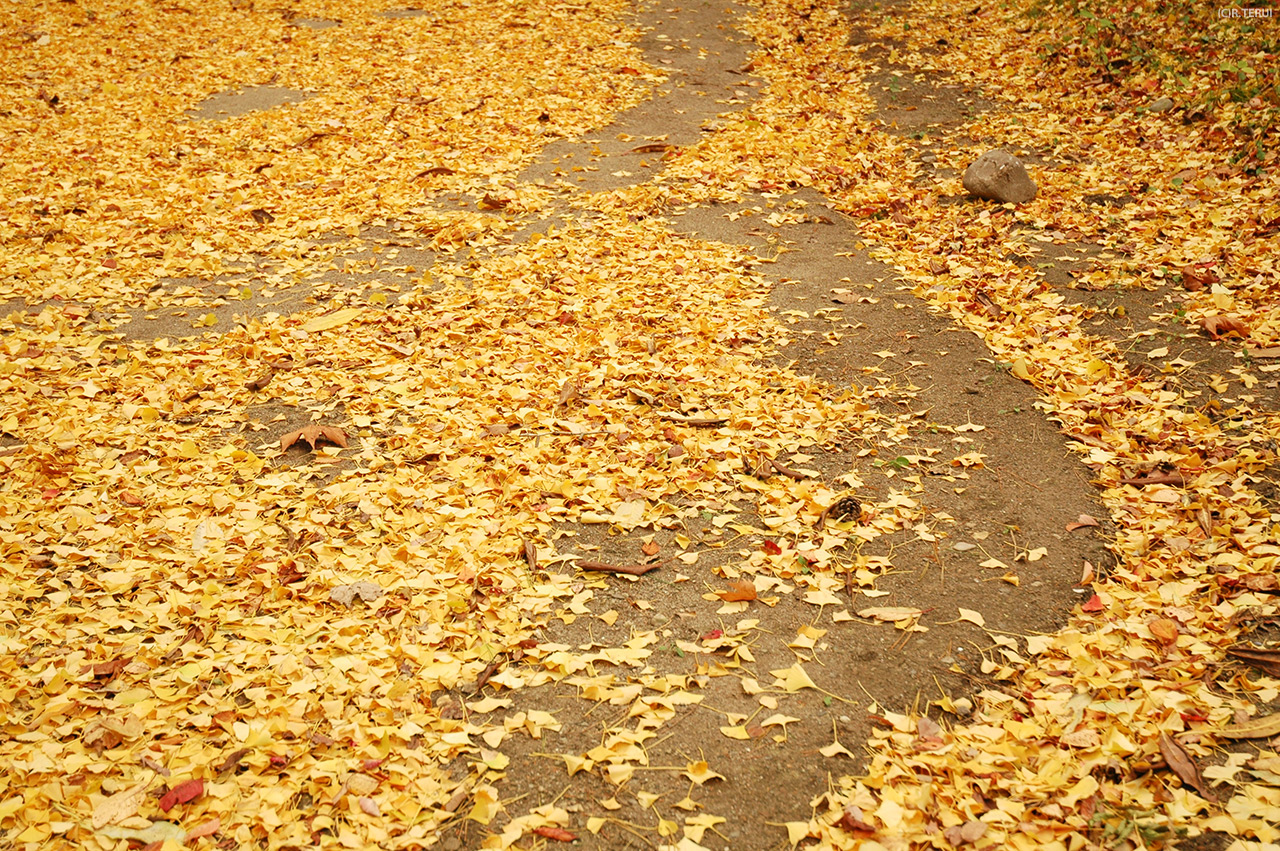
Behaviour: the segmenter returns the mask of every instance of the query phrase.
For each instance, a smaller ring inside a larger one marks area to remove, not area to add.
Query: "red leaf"
[[[202,779],[195,779],[186,781],[171,789],[160,799],[159,805],[163,812],[167,812],[178,803],[185,803],[201,796],[204,791],[204,784]]]
[[[542,826],[534,829],[534,833],[546,838],[562,842],[571,842],[576,841],[577,836],[569,831],[559,827],[549,826]]]
[[[763,544],[763,550],[770,555],[779,555],[783,552],[778,544],[771,540],[765,540]]]
[[[1085,612],[1100,612],[1105,609],[1105,605],[1098,595],[1094,593],[1089,600],[1082,604],[1081,609]]]

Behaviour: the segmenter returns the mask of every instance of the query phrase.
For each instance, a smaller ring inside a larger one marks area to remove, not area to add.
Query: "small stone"
[[[1149,105],[1148,112],[1161,113],[1171,110],[1175,105],[1174,101],[1168,97],[1161,97]]]
[[[982,154],[966,169],[963,179],[963,187],[975,196],[1005,203],[1022,203],[1035,199],[1038,187],[1030,178],[1022,162],[1006,151],[995,149]]]

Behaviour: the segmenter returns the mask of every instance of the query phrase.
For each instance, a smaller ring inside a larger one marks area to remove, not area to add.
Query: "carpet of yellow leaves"
[[[853,49],[838,5],[763,1],[748,22],[767,89],[757,104],[676,157],[657,182],[576,201],[597,216],[469,260],[442,264],[394,305],[349,297],[337,319],[263,317],[202,341],[127,342],[71,302],[130,304],[165,276],[210,276],[267,255],[283,283],[312,269],[316,236],[405,219],[442,247],[491,245],[550,194],[513,178],[548,136],[592,129],[642,97],[643,67],[619,4],[427,2],[423,19],[381,17],[387,2],[305,3],[296,16],[344,22],[315,30],[240,3],[104,3],[6,7],[0,63],[21,73],[0,95],[5,167],[0,172],[0,296],[54,304],[3,318],[0,426],[0,701],[8,706],[0,742],[0,834],[15,847],[98,847],[209,836],[231,844],[422,847],[461,807],[484,824],[498,813],[502,739],[556,724],[545,711],[486,723],[487,704],[447,713],[429,694],[473,683],[549,616],[583,611],[591,591],[565,574],[528,572],[518,553],[561,520],[602,520],[629,528],[725,493],[721,471],[741,466],[749,448],[677,417],[722,417],[767,446],[795,451],[849,428],[890,443],[896,434],[860,401],[760,363],[775,330],[762,283],[739,249],[678,238],[640,213],[740,192],[815,186],[851,213],[905,202],[915,223],[865,217],[862,232],[925,298],[983,337],[1080,444],[1117,522],[1120,566],[1099,591],[1102,611],[1078,614],[1062,633],[1015,648],[972,720],[940,731],[901,715],[874,742],[871,768],[789,832],[825,848],[944,847],[958,827],[975,847],[1082,848],[1103,828],[1129,827],[1151,841],[1175,829],[1225,831],[1260,849],[1280,840],[1280,790],[1241,766],[1219,772],[1221,805],[1140,766],[1158,764],[1163,734],[1199,758],[1216,744],[1214,731],[1280,696],[1280,682],[1256,674],[1210,683],[1245,614],[1272,617],[1275,603],[1223,583],[1277,570],[1277,519],[1251,485],[1276,456],[1275,369],[1242,358],[1230,417],[1214,419],[1159,382],[1132,375],[1112,344],[1083,332],[1078,311],[1006,256],[1031,233],[1066,233],[1131,248],[1125,266],[1096,273],[1101,284],[1139,287],[1189,266],[1216,268],[1217,281],[1188,297],[1187,320],[1236,315],[1255,350],[1280,344],[1274,185],[1228,166],[1198,135],[1157,115],[1105,114],[1087,81],[1044,75],[1031,37],[1000,15],[966,20],[966,55],[922,50],[955,33],[942,3],[879,24],[905,43],[894,60],[967,78],[1006,104],[963,132],[1055,155],[1038,200],[1015,211],[936,203],[961,187],[913,184],[908,141],[859,120],[873,108],[861,79],[873,66]],[[269,386],[272,403],[302,407],[319,423],[349,422],[350,450],[319,445],[313,465],[284,466],[274,445],[255,439],[253,378],[282,361],[310,366],[279,373]],[[301,103],[212,124],[184,117],[212,93],[249,80],[307,92]],[[761,518],[773,529],[811,528],[835,494],[808,481],[759,492]],[[489,681],[510,688],[573,675],[592,659],[545,647],[522,675],[507,668]],[[161,780],[184,810],[178,835],[138,818],[148,788]],[[1076,194],[1142,186],[1141,199],[1109,217],[1081,212]],[[1186,486],[1150,492],[1120,480],[1165,464],[1180,470]],[[441,191],[504,198],[503,213],[452,210],[432,198]],[[551,810],[508,824],[497,848],[563,820]],[[640,665],[653,641],[643,633],[600,658]],[[610,745],[610,771],[625,775],[639,745],[623,736]],[[835,827],[855,806],[878,840]],[[689,818],[681,847],[696,848],[710,816]],[[367,606],[333,590],[375,582]],[[942,150],[943,163],[961,169],[972,152]],[[297,820],[300,801],[335,804]],[[678,443],[697,463],[667,463]],[[649,684],[684,699],[682,684]]]

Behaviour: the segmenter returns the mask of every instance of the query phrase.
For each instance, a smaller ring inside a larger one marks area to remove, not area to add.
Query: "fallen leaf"
[[[571,832],[563,828],[555,826],[541,826],[534,828],[534,833],[545,838],[561,842],[572,842],[576,841],[578,837]]]
[[[146,846],[161,846],[170,843],[180,844],[186,841],[189,835],[179,824],[163,821],[149,823],[148,827],[142,829],[121,827],[113,825],[106,826],[97,831],[98,836],[117,841],[122,840],[138,842]]]
[[[909,607],[870,607],[858,611],[857,616],[887,622],[897,622],[917,618],[923,614],[923,610]]]
[[[866,821],[862,810],[854,804],[847,804],[839,819],[835,822],[836,826],[848,832],[868,837],[876,833],[877,829]]]
[[[698,785],[702,785],[709,781],[717,779],[724,780],[723,775],[710,770],[707,761],[696,761],[688,764],[682,775],[688,778]]]
[[[273,378],[274,372],[270,370],[260,376],[246,383],[245,388],[253,392],[258,392],[265,388]]]
[[[610,573],[640,576],[658,568],[664,563],[660,562],[644,564],[627,564],[623,565],[589,560],[580,560],[575,563],[578,568],[585,571],[610,572]]]
[[[215,834],[221,828],[221,822],[219,817],[215,817],[198,825],[191,830],[187,832],[185,841],[189,842],[194,839]]]
[[[1069,532],[1082,528],[1092,527],[1096,527],[1100,525],[1096,519],[1086,514],[1081,514],[1076,521],[1067,524],[1065,528]]]
[[[977,611],[964,608],[959,608],[960,618],[962,620],[971,622],[981,627],[985,627],[985,618]]]
[[[1081,610],[1085,612],[1100,612],[1105,609],[1105,605],[1098,594],[1095,593],[1085,602],[1081,606]]]
[[[749,601],[757,599],[757,593],[754,584],[749,580],[744,578],[734,581],[729,589],[722,591],[716,592],[716,596],[726,602]]]
[[[330,598],[349,609],[353,606],[356,596],[367,603],[375,601],[384,593],[382,588],[377,584],[365,581],[361,581],[348,585],[338,586],[330,590]]]
[[[956,846],[975,842],[985,834],[988,826],[983,821],[972,820],[962,825],[954,825],[945,829],[943,835],[951,845]]]
[[[145,797],[150,779],[108,798],[98,805],[93,812],[92,823],[95,830],[131,817],[136,814],[138,809]]]
[[[1265,650],[1243,647],[1232,647],[1227,650],[1228,655],[1235,657],[1273,676],[1280,676],[1280,649],[1270,650]]]
[[[1177,623],[1170,619],[1166,618],[1160,618],[1152,620],[1148,623],[1148,627],[1152,634],[1164,645],[1168,646],[1174,644],[1177,640],[1179,632]]]
[[[186,803],[200,797],[204,792],[204,780],[199,778],[186,781],[171,789],[160,798],[159,805],[162,811],[167,812],[174,806],[180,803]]]
[[[302,325],[303,330],[309,332],[316,332],[334,329],[348,323],[363,313],[363,308],[347,308],[338,310],[328,314],[313,318]]]
[[[1201,319],[1200,324],[1213,339],[1217,340],[1233,334],[1242,337],[1247,336],[1249,332],[1247,327],[1239,317],[1228,315],[1211,315]]]
[[[1215,802],[1216,798],[1208,788],[1204,781],[1199,768],[1194,760],[1181,744],[1168,734],[1161,732],[1159,739],[1159,749],[1170,769],[1186,784],[1197,791],[1201,796]]]
[[[306,441],[314,452],[317,442],[322,440],[344,448],[348,445],[347,438],[344,431],[334,427],[312,424],[300,429],[283,435],[280,440],[281,446],[281,452],[287,451],[289,447],[300,440]]]
[[[1101,743],[1100,736],[1096,730],[1089,728],[1082,728],[1063,735],[1058,740],[1063,744],[1075,748],[1090,748],[1099,747]]]

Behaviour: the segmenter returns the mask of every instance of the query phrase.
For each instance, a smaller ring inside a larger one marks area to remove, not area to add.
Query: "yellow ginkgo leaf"
[[[711,780],[718,779],[723,780],[724,776],[710,770],[708,763],[705,761],[696,761],[688,764],[682,774],[687,777],[695,783],[701,785]]]

